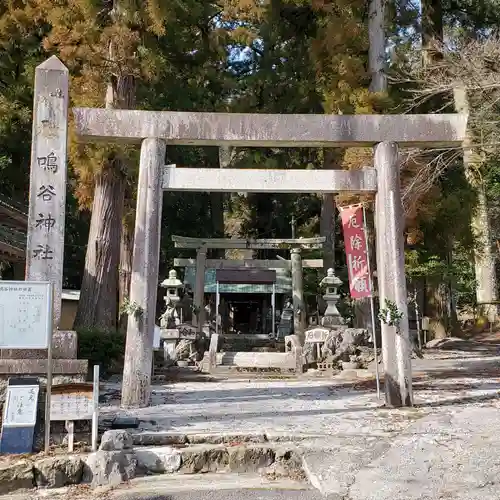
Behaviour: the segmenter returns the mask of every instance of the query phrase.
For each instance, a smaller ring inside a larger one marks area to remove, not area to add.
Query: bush
[[[100,365],[100,376],[108,376],[114,374],[121,374],[123,370],[126,335],[119,332],[109,332],[98,330],[78,330],[78,359],[84,359],[89,360],[89,366]],[[89,370],[90,374],[93,370]]]

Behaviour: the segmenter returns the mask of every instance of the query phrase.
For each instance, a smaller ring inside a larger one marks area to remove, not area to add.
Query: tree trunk
[[[480,313],[486,315],[491,322],[497,321],[497,307],[494,303],[498,300],[495,252],[493,246],[491,225],[489,217],[485,183],[478,174],[483,159],[471,148],[473,139],[469,129],[463,145],[463,158],[466,177],[471,187],[477,193],[477,200],[475,209],[471,217],[471,228],[475,241],[474,252],[476,287],[476,296]],[[469,114],[469,103],[466,89],[462,87],[454,89],[454,99],[456,112]]]
[[[498,299],[497,288],[496,263],[495,254],[492,244],[490,219],[489,219],[485,184],[482,181],[477,187],[477,203],[471,219],[471,226],[475,240],[475,248],[474,252],[475,262],[476,290],[476,296],[480,312],[488,317],[492,322],[497,320],[497,308],[496,303]]]
[[[216,192],[210,192],[211,217],[212,223],[213,237],[218,238],[223,238],[225,233],[224,208],[224,193]],[[219,168],[226,168],[230,165],[232,153],[232,148],[225,146],[218,148],[218,158]],[[212,258],[225,258],[225,250],[221,249],[212,249],[211,254]]]
[[[369,7],[369,20],[368,24],[369,38],[369,66],[371,77],[370,92],[383,92],[387,91],[387,79],[385,71],[386,49],[385,28],[386,4],[385,0],[371,0]]]
[[[133,245],[134,237],[134,227],[129,221],[125,221],[122,226],[120,252],[119,292],[119,302],[120,308],[125,302],[129,296],[130,285],[132,269]],[[128,319],[127,314],[123,313],[120,317],[119,323],[120,325],[120,329],[126,330]]]
[[[443,28],[442,5],[441,0],[422,0],[422,57],[424,65],[430,65],[440,60],[442,56],[441,48],[443,41]]]
[[[375,93],[384,93],[388,90],[386,71],[386,36],[385,31],[386,9],[386,0],[370,0],[369,9],[368,29],[369,41],[369,68],[371,76],[371,80],[369,90]],[[372,335],[377,335],[377,325],[372,325],[372,318],[369,298],[355,300],[354,309],[354,326],[360,328],[364,328],[372,331]],[[375,268],[376,256],[374,219],[369,208],[367,211],[366,234],[367,250],[371,260],[372,278],[372,288],[374,288],[375,282],[373,275]]]
[[[120,248],[124,209],[124,199],[126,183],[125,163],[119,152],[111,153],[101,172],[97,177],[94,198],[89,239],[86,256],[85,267],[75,325],[80,327],[106,329],[116,329],[118,318]],[[130,75],[122,75],[111,79],[108,85],[105,100],[106,109],[132,109],[135,104],[135,78]],[[111,61],[114,57],[113,44],[110,44],[109,52]],[[113,4],[117,8],[118,1]]]
[[[430,319],[429,325],[431,337],[439,339],[445,338],[449,335],[450,329],[448,309],[449,300],[447,292],[447,285],[443,282],[434,278],[430,280],[426,280],[426,302],[425,306],[426,312]]]
[[[320,216],[320,236],[326,238],[323,248],[323,268],[325,276],[329,268],[335,269],[335,224],[336,216],[335,209],[336,207],[334,193],[325,193],[322,197],[321,211]],[[337,169],[342,168],[336,158],[336,154],[335,150],[325,148],[323,152],[323,169]]]
[[[92,328],[106,330],[115,330],[117,325],[118,277],[118,269],[120,250],[120,239],[123,211],[123,204],[125,181],[123,175],[113,162],[103,168],[96,181],[89,236],[89,243],[87,247],[85,266],[77,314],[75,320],[75,328]]]

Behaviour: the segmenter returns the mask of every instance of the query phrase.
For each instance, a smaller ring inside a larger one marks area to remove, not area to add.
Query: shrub
[[[115,374],[122,373],[124,360],[126,335],[122,333],[114,331],[110,332],[99,330],[78,330],[78,359],[84,359],[89,360],[89,366],[100,365],[100,377]]]

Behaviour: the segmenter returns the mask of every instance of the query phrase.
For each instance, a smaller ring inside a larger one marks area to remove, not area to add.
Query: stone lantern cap
[[[183,283],[177,278],[177,272],[174,270],[170,270],[169,273],[169,277],[161,282],[160,286],[162,287],[169,288],[181,288],[183,287]]]
[[[333,269],[329,268],[327,271],[327,276],[323,278],[321,282],[320,281],[320,286],[331,287],[338,287],[342,285],[342,281],[336,276]]]

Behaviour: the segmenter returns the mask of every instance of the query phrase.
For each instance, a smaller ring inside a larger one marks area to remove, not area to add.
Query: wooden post
[[[292,291],[292,295],[294,314],[294,333],[299,339],[303,346],[305,338],[305,313],[306,315],[303,293],[303,274],[301,252],[301,248],[293,248],[291,251]]]
[[[193,326],[197,326],[198,332],[201,332],[203,327],[205,318],[204,299],[205,277],[205,271],[207,256],[207,248],[203,246],[197,250],[196,264],[195,287],[193,301],[196,313],[193,313]]]
[[[409,333],[406,279],[404,265],[404,243],[403,239],[404,219],[400,188],[399,160],[398,147],[395,143],[383,142],[375,146],[375,167],[377,171],[378,188],[375,205],[376,215],[377,270],[380,304],[381,309],[386,307],[386,300],[393,301],[403,316],[399,323],[399,328],[382,323],[382,348],[385,378],[385,391],[386,405],[394,407],[413,406],[412,387],[410,338]]]
[[[126,408],[145,407],[149,404],[153,347],[158,281],[158,275],[160,240],[160,227],[162,200],[162,171],[165,160],[166,144],[164,140],[148,138],[142,141],[138,187],[133,260],[129,302],[137,310],[129,312],[123,377],[122,406]]]
[[[100,381],[100,369],[99,365],[94,365],[93,372],[93,407],[92,418],[91,441],[92,450],[93,452],[97,451],[98,432],[99,414],[99,403]]]
[[[26,281],[51,281],[54,285],[54,328],[58,329],[61,313],[61,299],[63,274],[67,158],[68,98],[69,77],[68,70],[57,57],[53,56],[36,68],[30,175],[30,192],[26,260]]]
[[[71,453],[74,451],[74,421],[66,421],[65,423],[65,427],[68,433],[68,452]]]

